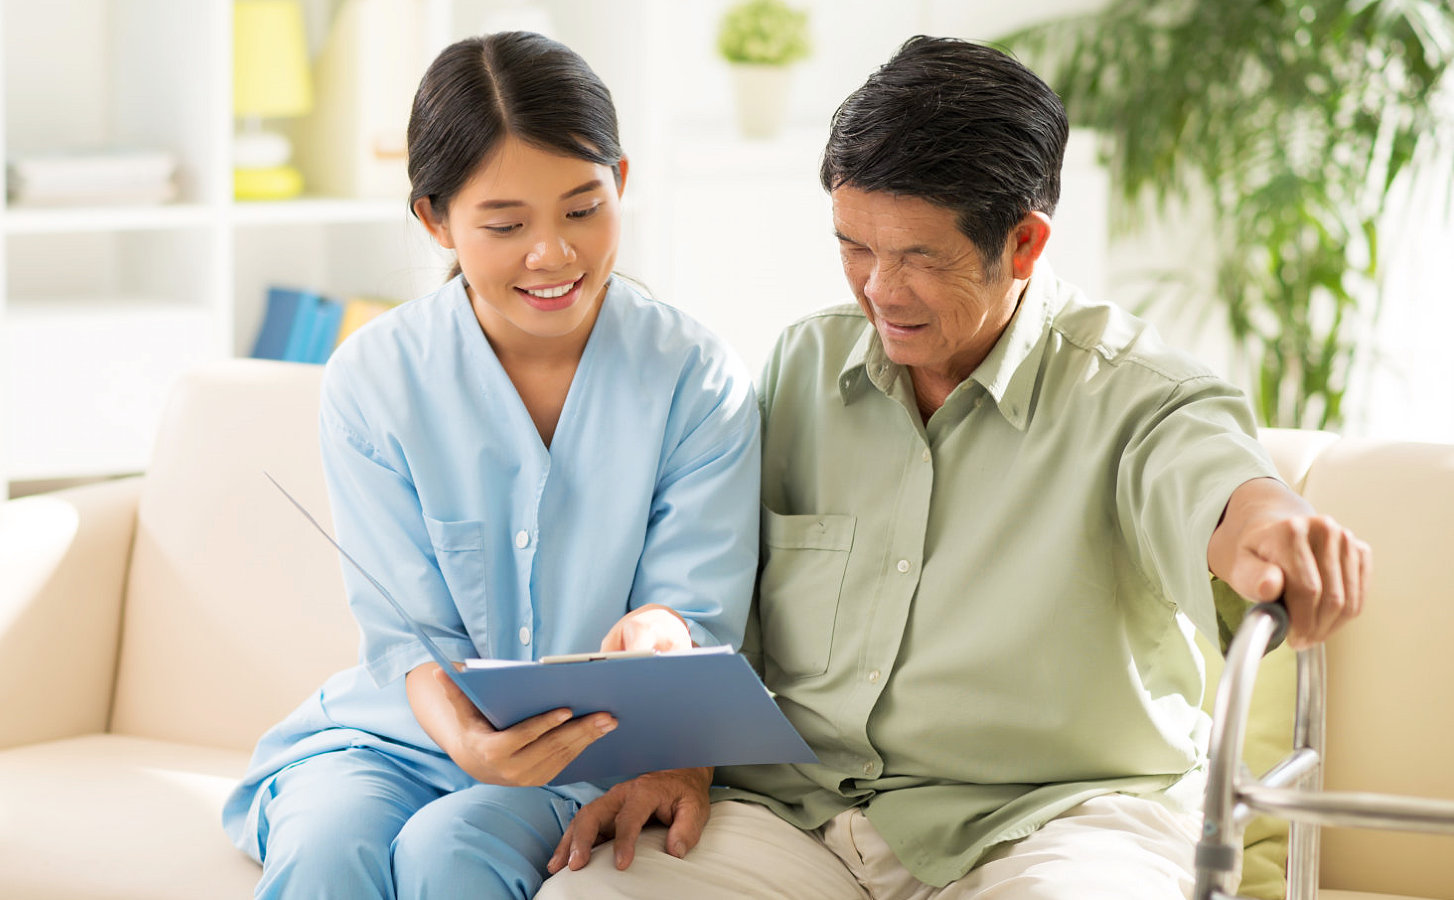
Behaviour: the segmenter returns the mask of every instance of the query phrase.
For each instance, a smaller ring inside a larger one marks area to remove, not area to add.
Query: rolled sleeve
[[[1243,482],[1262,477],[1278,478],[1275,467],[1255,437],[1255,425],[1242,394],[1217,378],[1203,377],[1177,383],[1155,415],[1148,418],[1121,458],[1117,482],[1117,502],[1121,525],[1134,560],[1144,576],[1210,640],[1219,640],[1216,610],[1206,562],[1206,548],[1232,494]]]

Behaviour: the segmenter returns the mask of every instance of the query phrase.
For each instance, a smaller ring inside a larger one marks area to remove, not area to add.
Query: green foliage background
[[[1254,404],[1265,425],[1336,428],[1344,418],[1344,400],[1362,334],[1376,314],[1380,299],[1380,226],[1402,177],[1416,171],[1448,190],[1454,118],[1447,75],[1454,57],[1454,7],[1446,0],[1114,0],[1101,12],[1040,25],[1002,39],[1060,93],[1074,124],[1096,129],[1105,139],[1105,155],[1123,211],[1209,195],[1215,223],[1216,293],[1232,336],[1255,370]]]

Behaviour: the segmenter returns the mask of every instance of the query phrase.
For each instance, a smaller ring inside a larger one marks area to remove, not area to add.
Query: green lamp
[[[302,11],[295,0],[238,0],[234,4],[233,54],[233,110],[238,122],[233,148],[235,198],[245,200],[286,199],[300,194],[303,184],[301,173],[289,163],[293,148],[283,134],[263,128],[263,119],[302,116],[310,111],[313,99]]]

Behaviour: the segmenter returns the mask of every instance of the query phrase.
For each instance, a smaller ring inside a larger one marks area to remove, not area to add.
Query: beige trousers
[[[1155,801],[1126,795],[1106,795],[1073,808],[1026,838],[994,847],[971,872],[942,889],[917,881],[899,862],[875,828],[858,809],[846,811],[814,831],[801,831],[757,804],[734,801],[716,802],[700,843],[682,860],[665,853],[665,828],[651,826],[642,833],[632,866],[624,873],[614,869],[611,844],[597,846],[589,863],[578,872],[564,871],[545,882],[537,900],[572,898],[628,898],[635,900],[726,900],[734,898],[779,898],[783,900],[931,900],[1183,900],[1191,894],[1194,880],[1193,858],[1201,817],[1176,812]]]

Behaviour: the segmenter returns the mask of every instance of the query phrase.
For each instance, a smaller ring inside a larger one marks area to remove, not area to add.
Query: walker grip
[[[1275,630],[1269,641],[1265,652],[1270,652],[1282,644],[1286,636],[1290,622],[1289,614],[1283,598],[1274,601],[1256,603],[1249,611],[1249,615],[1260,612],[1269,616],[1273,620]]]

